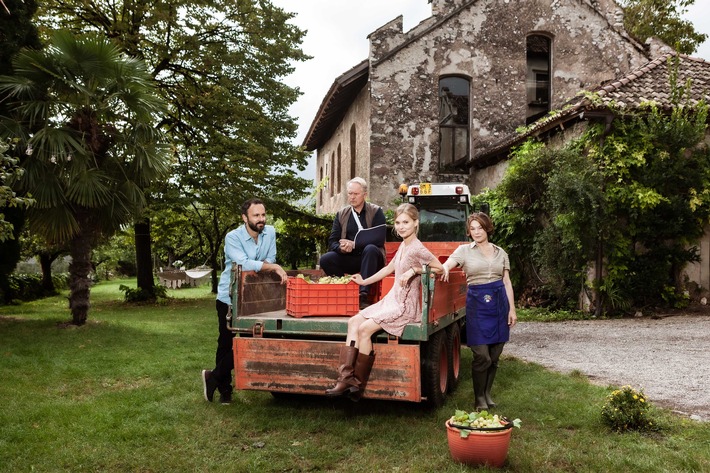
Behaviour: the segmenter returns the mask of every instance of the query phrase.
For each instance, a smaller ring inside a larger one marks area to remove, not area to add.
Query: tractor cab
[[[468,241],[466,230],[466,222],[471,210],[470,191],[467,185],[459,183],[420,183],[412,185],[401,184],[400,191],[403,201],[415,205],[419,211],[420,225],[418,237],[423,242],[443,242]]]

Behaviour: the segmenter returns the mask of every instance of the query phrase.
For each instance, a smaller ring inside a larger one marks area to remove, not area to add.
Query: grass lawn
[[[215,472],[281,472],[320,471],[343,472],[464,472],[472,469],[451,461],[443,422],[457,409],[471,409],[470,350],[463,350],[464,376],[457,391],[440,410],[409,403],[363,400],[358,403],[321,397],[277,400],[266,392],[236,392],[233,405],[209,404],[202,399],[200,369],[213,367],[217,328],[214,298],[207,287],[171,291],[172,300],[160,305],[131,306],[123,304],[118,285],[136,283],[124,280],[102,283],[91,289],[92,306],[86,326],[65,328],[61,323],[69,320],[66,295],[16,306],[0,306],[0,472]],[[653,410],[662,430],[648,434],[612,434],[600,421],[600,408],[610,389],[592,385],[583,376],[563,376],[512,358],[503,359],[493,393],[502,414],[523,419],[522,429],[514,431],[505,471],[528,472],[710,472],[710,425],[678,418],[661,409]]]

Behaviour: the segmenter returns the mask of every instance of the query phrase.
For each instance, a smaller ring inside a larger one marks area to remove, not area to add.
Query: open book
[[[382,224],[366,229],[360,229],[356,235],[354,241],[355,249],[362,249],[369,244],[373,244],[379,247],[384,246],[387,228],[386,224]]]

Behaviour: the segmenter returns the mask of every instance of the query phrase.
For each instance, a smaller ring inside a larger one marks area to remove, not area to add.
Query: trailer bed
[[[350,317],[341,316],[315,317],[297,318],[287,315],[285,310],[277,310],[253,315],[236,317],[232,322],[233,331],[241,335],[270,337],[283,336],[292,338],[316,336],[329,339],[344,340],[347,332],[347,325]],[[421,323],[411,323],[406,326],[400,340],[424,341],[428,339],[428,333],[445,327],[456,320],[456,312],[438,319],[436,324],[430,324],[430,327]],[[387,335],[383,333],[377,339],[387,339]]]

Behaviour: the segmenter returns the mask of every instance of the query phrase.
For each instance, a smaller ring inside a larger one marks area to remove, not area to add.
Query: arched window
[[[551,41],[549,37],[537,34],[528,35],[526,42],[527,74],[526,84],[528,107],[527,105],[526,124],[530,124],[548,113],[550,109],[551,95]]]
[[[319,170],[319,184],[321,184],[323,180],[324,176],[324,173],[322,165]],[[319,205],[322,206],[323,204],[323,191],[322,187],[319,193],[318,192],[319,198]]]
[[[337,151],[337,159],[336,180],[336,188],[338,193],[340,193],[341,189],[341,172],[342,174],[341,167],[341,144],[338,144]]]
[[[334,163],[335,157],[335,153],[331,153],[330,168],[329,186],[330,190],[330,196],[332,197],[334,196],[335,176],[335,168]]]
[[[439,166],[443,169],[450,169],[467,161],[469,156],[469,98],[470,84],[469,80],[461,77],[442,77],[439,82],[439,132],[440,137]]]
[[[356,148],[356,129],[355,124],[352,124],[350,131],[350,179],[356,177],[356,155],[357,157]]]

